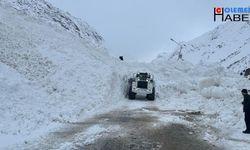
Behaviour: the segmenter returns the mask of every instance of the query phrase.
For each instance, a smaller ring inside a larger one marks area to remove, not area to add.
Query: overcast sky
[[[150,61],[156,57],[161,52],[171,52],[176,45],[168,39],[173,38],[178,41],[188,41],[216,27],[219,23],[215,23],[213,20],[213,7],[220,6],[246,7],[250,5],[249,0],[47,0],[57,7],[72,14],[74,16],[82,19],[87,22],[99,32],[105,38],[105,46],[108,48],[111,55],[116,56],[123,55],[128,60]]]

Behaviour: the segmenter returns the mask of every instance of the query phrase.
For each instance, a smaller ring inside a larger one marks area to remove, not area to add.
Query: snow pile
[[[39,126],[39,120],[34,120],[38,118],[35,116],[40,116],[44,112],[42,112],[38,110],[34,114],[32,110],[33,108],[29,106],[39,105],[41,107],[41,103],[45,97],[44,98],[45,94],[36,90],[33,86],[29,85],[29,84],[28,80],[19,75],[16,71],[6,66],[1,63],[0,66],[1,71],[0,74],[0,79],[1,85],[0,89],[1,93],[1,100],[2,104],[0,105],[1,109],[0,108],[1,114],[1,120],[5,120],[3,121],[2,121],[0,129],[1,129],[1,133],[17,134],[23,131],[17,126],[23,125],[22,124],[27,127],[28,126],[32,123],[34,123],[33,128],[30,129],[33,130]],[[24,120],[33,120],[32,122],[28,122]],[[25,103],[29,101],[29,103]],[[46,118],[42,118],[40,119],[44,119]]]
[[[240,132],[245,129],[244,119],[241,101],[242,103],[243,98],[240,91],[244,88],[250,89],[250,80],[243,78],[238,74],[235,74],[218,65],[200,65],[202,64],[194,65],[184,61],[178,61],[180,62],[169,60],[166,56],[165,59],[162,57],[153,61],[151,67],[154,71],[156,76],[158,97],[157,102],[158,107],[163,110],[173,110],[180,111],[191,110],[195,112],[202,112],[203,116],[199,123],[204,125],[205,136],[204,138],[220,145],[226,144],[231,149],[237,148],[234,141],[232,139],[238,140],[242,144],[241,149],[243,150],[250,145],[241,141],[245,136]]]
[[[211,87],[212,86],[216,86],[217,87],[221,85],[221,80],[219,78],[211,77],[207,77],[209,78],[202,79],[199,84],[199,86],[201,89]]]
[[[114,102],[112,91],[115,85],[122,81],[122,76],[118,74],[114,62],[119,65],[119,61],[115,62],[100,45],[101,40],[95,32],[83,23],[77,22],[68,14],[64,13],[42,0],[37,1],[29,0],[22,1],[16,0],[6,1],[0,1],[0,103],[0,140],[5,142],[1,143],[0,149],[13,144],[23,142],[46,133],[53,128],[56,128],[65,123],[73,122],[81,118],[85,118],[105,109],[112,109],[107,107]],[[63,23],[64,27],[54,20],[61,16],[67,20]],[[78,23],[80,31],[76,31],[71,23]],[[117,87],[117,91],[122,90]],[[114,93],[118,93],[114,89]]]
[[[156,91],[158,91],[157,93],[159,97],[164,98],[168,98],[172,96],[173,95],[179,95],[187,93],[191,90],[197,90],[196,84],[197,86],[197,84],[193,79],[188,76],[187,72],[188,72],[192,71],[193,67],[193,65],[187,62],[178,62],[174,61],[160,60],[157,59],[152,62],[151,67],[152,72],[154,72],[157,89]]]
[[[227,91],[226,92],[224,88],[220,87],[209,87],[201,90],[201,95],[205,97],[206,98],[213,98],[218,99],[222,98],[227,97],[228,92]]]
[[[222,87],[220,87],[221,83],[221,79],[220,79],[216,77],[210,77],[203,79],[199,82],[199,86],[201,91],[201,95],[207,98],[214,98],[219,99],[225,97],[226,97],[227,93],[226,89],[225,89]]]

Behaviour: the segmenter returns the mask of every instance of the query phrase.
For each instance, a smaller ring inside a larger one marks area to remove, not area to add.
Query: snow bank
[[[207,77],[209,78],[202,79],[199,83],[200,90],[201,89],[207,88],[213,86],[217,87],[221,85],[221,80],[219,78],[213,77]]]
[[[210,99],[211,98],[219,99],[226,98],[228,97],[228,93],[227,89],[226,89],[222,87],[210,86],[212,87],[205,88],[201,90],[201,95],[206,98]]]
[[[51,24],[51,13],[45,14],[48,11],[55,11],[55,8],[50,8],[46,6],[46,12],[42,12],[44,6],[39,4],[48,4],[43,1],[11,1],[0,1],[0,43],[0,106],[0,139],[19,139],[1,143],[0,149],[4,149],[8,146],[14,146],[15,143],[24,143],[25,140],[30,140],[47,133],[54,128],[57,128],[66,123],[73,122],[85,118],[90,117],[99,112],[109,109],[110,104],[117,102],[113,97],[119,95],[120,88],[113,89],[122,82],[122,75],[118,73],[117,68],[113,65],[121,63],[109,56],[105,49],[101,48],[98,42],[93,42],[91,35],[98,35],[90,28],[81,28],[81,35],[93,32],[87,37],[81,38],[73,30],[69,32],[62,27],[56,24]],[[56,9],[57,16],[61,15],[73,20],[70,15],[64,13]],[[39,15],[44,15],[45,20],[39,20]],[[31,15],[25,11],[36,11]],[[67,27],[71,27],[69,23],[73,22],[66,22]],[[12,4],[12,2],[21,2],[17,3]],[[18,6],[18,10],[14,9]]]
[[[219,145],[227,145],[226,149],[237,149],[237,147],[231,139],[235,139],[244,146],[240,146],[242,150],[246,150],[249,145],[248,143],[243,143],[244,135],[240,133],[245,129],[244,118],[242,110],[242,103],[243,98],[240,92],[242,88],[250,89],[250,81],[237,74],[235,74],[230,71],[225,69],[218,65],[194,65],[184,62],[174,62],[165,58],[155,59],[152,64],[152,68],[155,73],[157,84],[157,90],[159,93],[159,97],[156,102],[159,102],[158,107],[164,110],[189,110],[202,112],[205,115],[200,119],[199,123],[203,124],[207,128],[203,138]]]
[[[200,94],[204,97],[209,99],[213,98],[217,99],[226,98],[228,96],[228,92],[226,88],[222,87],[221,86],[221,77],[219,76],[215,76],[213,77],[209,77],[202,79],[199,82]]]

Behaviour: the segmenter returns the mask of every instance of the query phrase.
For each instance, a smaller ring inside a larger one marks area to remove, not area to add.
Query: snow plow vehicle
[[[135,73],[133,77],[128,79],[128,98],[131,99],[135,99],[136,97],[136,95],[145,96],[149,100],[155,100],[155,84],[152,75],[148,73],[144,73],[140,72],[141,73]]]

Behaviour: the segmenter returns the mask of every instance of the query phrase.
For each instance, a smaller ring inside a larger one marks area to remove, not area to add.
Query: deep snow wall
[[[21,0],[1,0],[0,3],[0,99],[0,140],[5,142],[0,147],[5,147],[14,143],[23,142],[27,138],[31,138],[45,133],[52,128],[56,127],[65,122],[73,122],[81,118],[87,117],[94,110],[98,110],[98,108],[104,108],[112,102],[109,97],[111,77],[116,76],[114,64],[120,63],[111,58],[101,44],[103,40],[101,36],[84,22],[82,22],[69,14],[61,11],[42,0],[37,1],[31,0],[19,1]]]

